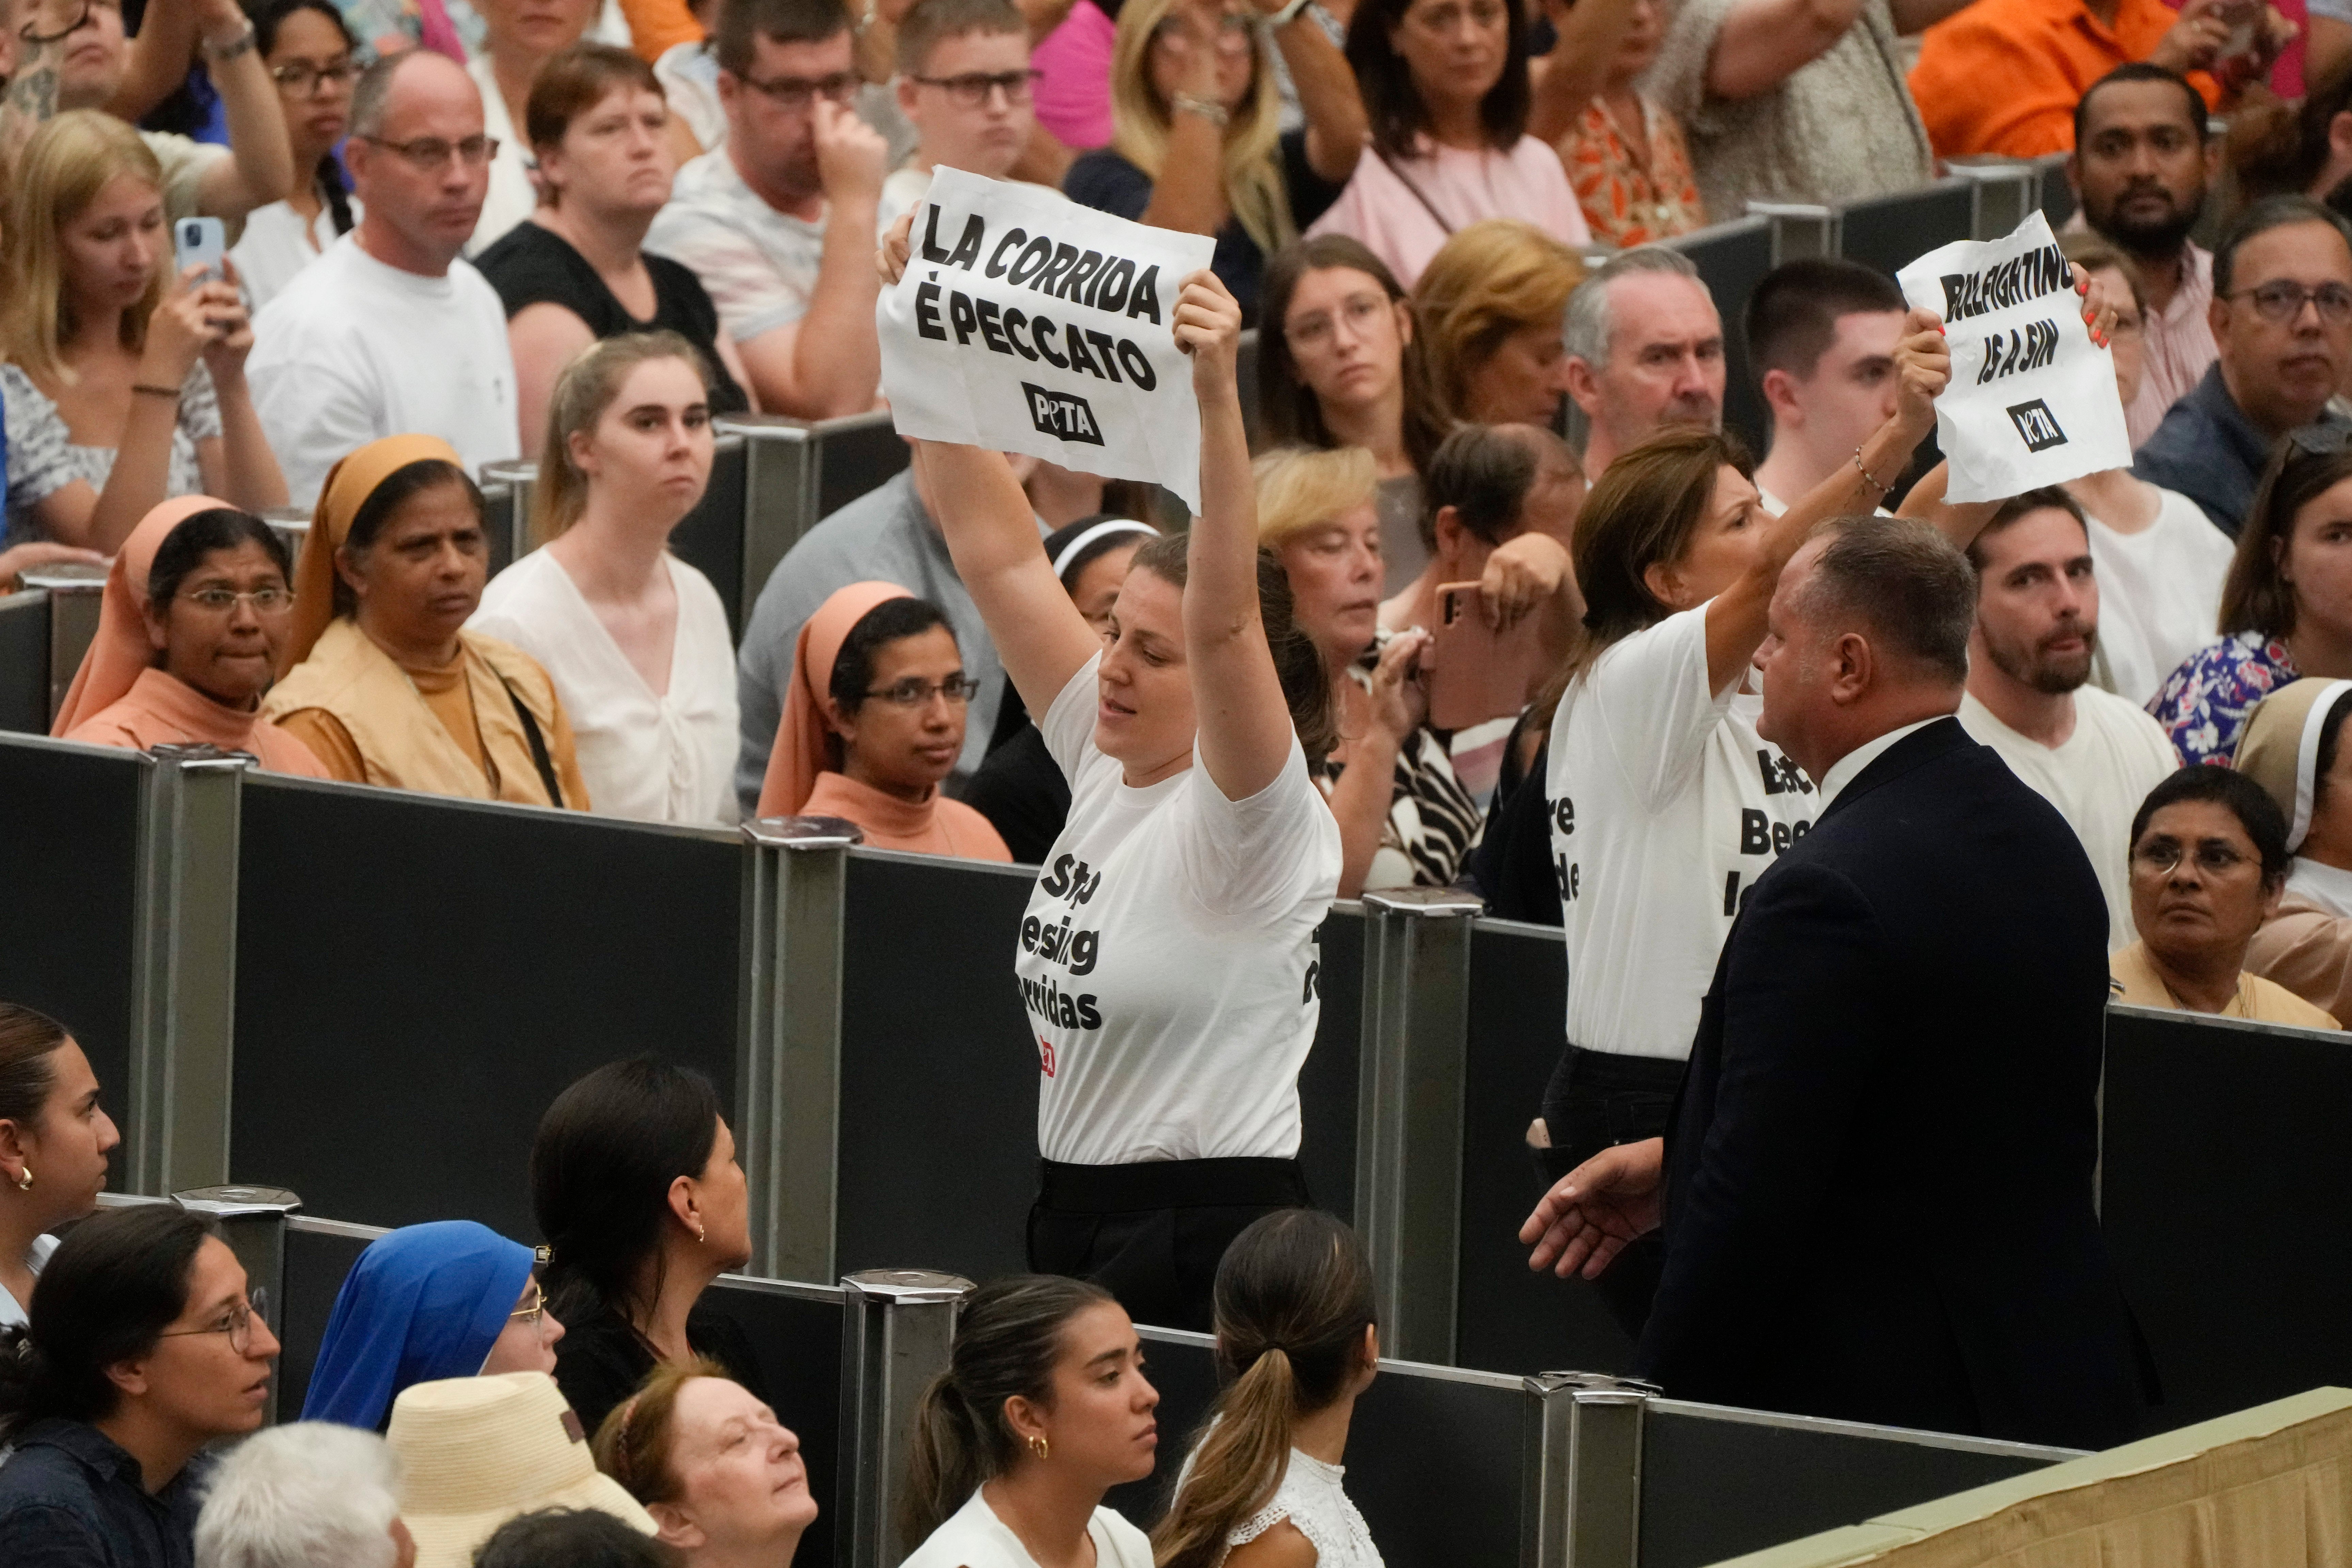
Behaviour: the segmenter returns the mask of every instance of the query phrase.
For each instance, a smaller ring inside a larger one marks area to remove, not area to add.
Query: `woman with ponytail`
[[[1348,1226],[1321,1211],[1293,1208],[1261,1217],[1237,1237],[1219,1266],[1214,1290],[1216,1357],[1225,1385],[1178,1483],[1176,1496],[1152,1537],[1158,1568],[1381,1568],[1381,1557],[1342,1484],[1342,1459],[1354,1403],[1374,1377],[1379,1352],[1369,1263],[1360,1240]]]
[[[1144,1376],[1141,1343],[1127,1313],[1101,1288],[1061,1276],[1016,1275],[993,1280],[974,1292],[961,1310],[948,1369],[928,1386],[917,1405],[901,1540],[921,1543],[901,1568],[1044,1568],[1092,1562],[1094,1568],[1151,1568],[1153,1547],[1142,1532],[1100,1501],[1110,1487],[1148,1478],[1156,1463],[1158,1394]]]

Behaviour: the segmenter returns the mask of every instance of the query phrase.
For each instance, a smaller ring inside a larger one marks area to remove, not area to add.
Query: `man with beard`
[[[1678,424],[1720,429],[1727,373],[1722,322],[1709,289],[1687,257],[1662,246],[1644,246],[1620,253],[1590,273],[1569,299],[1563,331],[1568,391],[1590,426],[1581,462],[1587,481],[1595,483],[1614,458],[1665,426]]]
[[[2273,447],[2279,437],[2306,424],[2343,422],[2326,410],[2352,355],[2352,229],[2333,211],[2304,196],[2284,195],[2258,201],[2242,215],[2212,256],[2212,299],[2207,313],[2220,355],[2194,389],[2176,404],[2136,456],[2133,470],[2139,478],[2190,497],[2222,531],[2236,538]]]
[[[1979,585],[1967,688],[1957,716],[1970,736],[1996,751],[2021,780],[2057,807],[2083,845],[2106,900],[2110,951],[2134,941],[2128,862],[2133,813],[2148,791],[2180,764],[2163,730],[2144,711],[2125,699],[2088,684],[2096,648],[2099,597],[2084,513],[2067,491],[2046,487],[2005,501],[1967,550]]]
[[[2126,410],[2129,439],[2135,450],[2151,436],[2172,404],[2192,389],[2216,358],[2217,347],[2207,316],[2212,295],[2212,255],[2188,237],[2201,214],[2218,146],[2210,136],[2207,102],[2189,82],[2168,69],[2146,63],[2121,66],[2087,89],[2074,109],[2074,144],[2067,173],[2088,226],[2128,256],[2138,271],[2146,301],[2143,374],[2138,394]]]

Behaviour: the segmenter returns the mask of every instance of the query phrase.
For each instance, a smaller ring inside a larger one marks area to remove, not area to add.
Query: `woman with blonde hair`
[[[1074,202],[1156,226],[1216,237],[1212,268],[1241,304],[1246,324],[1255,322],[1265,262],[1331,204],[1353,171],[1367,132],[1361,102],[1345,60],[1309,15],[1295,8],[1272,36],[1298,88],[1307,122],[1299,131],[1281,132],[1276,79],[1258,11],[1244,0],[1132,0],[1119,14],[1111,75],[1114,131],[1111,144],[1079,157],[1064,180],[1064,191]]]
[[[1496,217],[1461,229],[1434,255],[1415,287],[1414,298],[1440,401],[1455,418],[1479,423],[1555,424],[1566,389],[1563,336],[1564,307],[1584,277],[1584,263],[1567,245],[1528,223]]]
[[[732,647],[722,602],[706,576],[668,552],[670,536],[704,492],[713,458],[707,363],[684,337],[660,331],[604,338],[572,359],[553,385],[533,502],[538,549],[516,561],[489,584],[469,627],[514,645],[545,667],[570,717],[589,795],[596,813],[648,821],[724,822],[735,818],[730,782],[738,716]]]
[[[74,110],[52,118],[33,135],[19,157],[5,224],[7,363],[0,364],[0,400],[5,400],[8,531],[11,541],[40,536],[110,552],[153,507],[171,497],[207,492],[249,512],[286,504],[287,490],[247,393],[243,366],[254,335],[229,263],[221,280],[172,278],[161,165],[132,127],[97,110]]]
[[[593,1438],[596,1465],[642,1503],[658,1526],[658,1539],[679,1551],[687,1568],[723,1568],[756,1563],[762,1568],[789,1568],[804,1532],[819,1514],[798,1438],[765,1403],[715,1363],[698,1356],[682,1363],[659,1363],[640,1389],[604,1418]]]

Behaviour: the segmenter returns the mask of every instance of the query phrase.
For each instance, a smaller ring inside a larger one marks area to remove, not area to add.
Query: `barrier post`
[[[48,718],[53,722],[59,712],[99,624],[106,567],[61,563],[19,574],[22,587],[45,591],[49,607]]]
[[[480,479],[489,515],[491,569],[493,574],[530,552],[532,545],[530,535],[532,492],[537,479],[537,463],[527,459],[502,459],[482,465]]]
[[[1362,900],[1367,914],[1354,1219],[1372,1260],[1375,1297],[1390,1353],[1400,1359],[1450,1364],[1454,1352],[1463,1102],[1472,918],[1483,908],[1480,900],[1451,889],[1410,888],[1367,892]]]
[[[820,461],[807,424],[780,416],[742,414],[723,416],[715,423],[719,432],[742,437],[746,456],[740,624],[748,624],[759,593],[785,552],[816,522],[819,510]]]
[[[251,758],[202,744],[155,746],[138,830],[137,936],[133,957],[126,1185],[129,1192],[156,1195],[228,1181],[235,980],[236,901],[241,781]]]
[[[848,849],[863,837],[855,825],[836,817],[810,816],[756,820],[741,827],[749,847],[744,877],[736,1128],[748,1183],[752,1256],[745,1271],[772,1278],[820,1282],[835,1277],[844,911]]]
[[[1527,1378],[1522,1458],[1520,1568],[1633,1568],[1638,1562],[1643,1418],[1654,1385],[1596,1373],[1547,1373]]]
[[[286,1231],[289,1213],[300,1206],[300,1198],[290,1190],[270,1186],[224,1184],[173,1193],[173,1199],[186,1209],[211,1216],[220,1225],[223,1237],[247,1272],[248,1300],[275,1331],[284,1323],[283,1308],[286,1299]],[[264,1412],[264,1424],[275,1424],[278,1418],[278,1373],[273,1363]]]
[[[1795,259],[1830,258],[1839,255],[1840,237],[1836,210],[1822,205],[1750,201],[1747,207],[1748,216],[1766,217],[1770,222],[1772,263],[1776,267]]]
[[[2007,237],[2040,205],[2041,182],[2035,170],[2029,164],[2007,161],[1948,163],[1949,174],[1968,179],[1976,186],[1973,238],[1984,242]]]
[[[931,1379],[947,1368],[959,1303],[974,1287],[961,1277],[928,1271],[883,1269],[854,1273],[842,1279],[844,1319],[835,1514],[836,1561],[845,1568],[895,1568],[915,1544],[900,1540],[897,1515],[905,1491],[912,1419],[918,1399]]]

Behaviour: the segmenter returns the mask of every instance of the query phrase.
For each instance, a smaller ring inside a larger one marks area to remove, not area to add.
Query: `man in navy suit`
[[[1902,519],[1851,517],[1826,524],[1783,572],[1758,659],[1765,706],[1759,729],[1815,779],[1827,804],[1815,826],[1759,879],[1727,941],[1709,990],[1669,1136],[1607,1151],[1562,1180],[1527,1224],[1536,1266],[1597,1274],[1626,1241],[1663,1223],[1667,1258],[1636,1366],[1677,1398],[2085,1447],[2106,1447],[2137,1434],[2153,1378],[2107,1260],[2093,1202],[2107,919],[2095,875],[2063,817],[1958,724],[1976,588],[1964,556],[1929,527]]]

